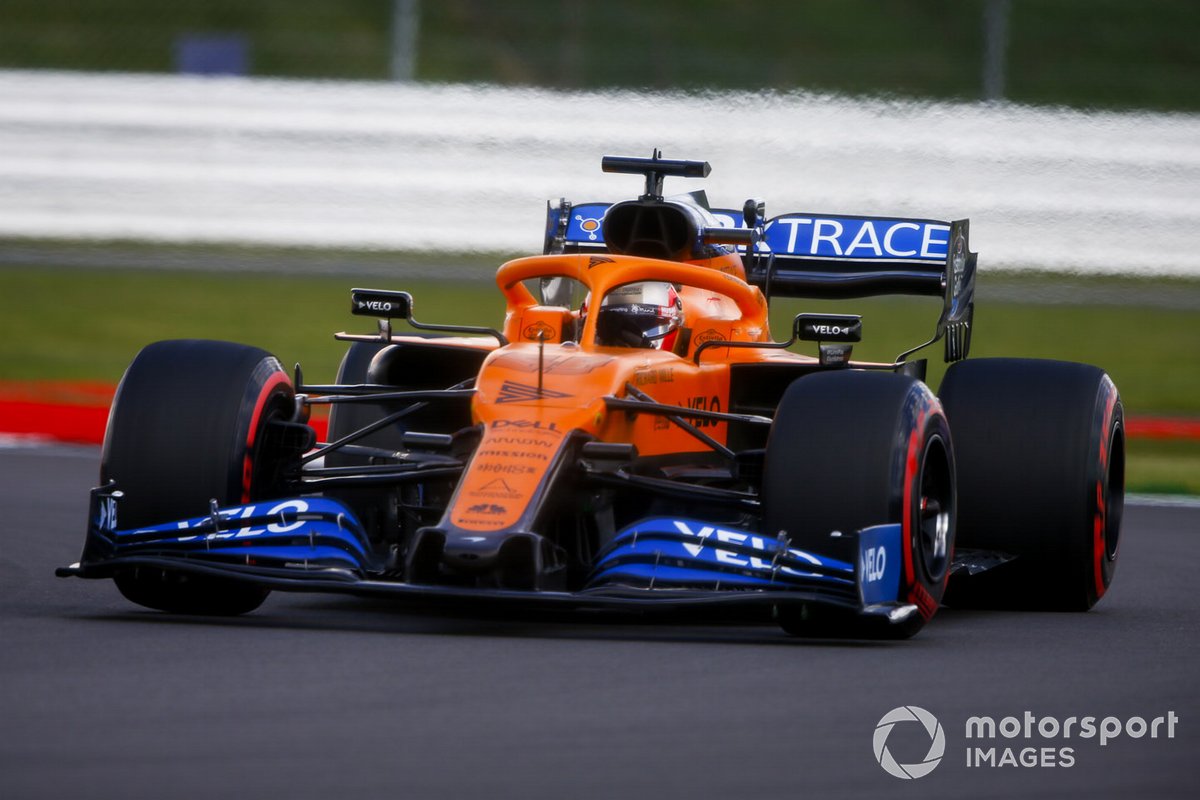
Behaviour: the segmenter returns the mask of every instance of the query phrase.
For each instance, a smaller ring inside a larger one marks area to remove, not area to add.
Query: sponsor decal
[[[540,390],[534,386],[506,380],[502,385],[496,403],[501,404],[505,403],[534,401],[541,399],[559,399],[573,397],[570,394],[551,390],[544,388]]]
[[[589,258],[587,267],[589,270],[602,264],[614,263],[614,259],[602,256],[593,256]]]
[[[555,328],[543,321],[539,320],[525,328],[522,333],[522,338],[533,341],[551,341],[557,339],[557,332]]]
[[[821,344],[819,348],[820,354],[820,360],[822,364],[834,366],[843,365],[849,363],[850,358],[852,351],[852,345],[846,344],[839,344],[835,345],[827,344]]]
[[[351,312],[358,315],[370,315],[392,317],[407,317],[411,312],[412,297],[406,293],[386,290],[354,289],[351,293]]]
[[[471,514],[479,514],[494,515],[507,513],[507,507],[493,503],[478,503],[467,508],[466,513]]]
[[[796,328],[795,332],[798,337],[805,340],[855,342],[860,340],[862,335],[862,322],[860,317],[835,314],[801,314],[795,320]]]
[[[804,216],[784,216],[771,221],[764,230],[765,238],[771,250],[777,253],[822,258],[850,258],[868,260],[944,260],[948,255],[950,225],[926,221]]]
[[[280,522],[268,524],[265,528],[244,527],[238,530],[221,531],[203,535],[194,535],[180,536],[176,541],[185,542],[205,538],[213,540],[251,538],[268,533],[285,533],[302,528],[306,524],[299,516],[310,509],[308,502],[301,499],[291,499],[276,504],[264,512],[258,512],[259,506],[253,505],[232,509],[222,510],[218,513],[223,521],[234,522],[240,519],[248,519],[260,514],[266,516],[280,516]],[[184,520],[175,524],[179,530],[187,530],[207,523],[207,518],[198,519],[192,527]],[[286,522],[286,516],[294,516],[295,522]],[[285,512],[294,512],[294,514],[285,514]]]
[[[526,451],[490,448],[478,450],[479,457],[493,457],[503,459],[521,459],[546,461],[550,458],[546,453],[533,451]]]
[[[965,238],[960,234],[955,237],[953,245],[953,255],[951,261],[952,268],[954,275],[954,281],[956,286],[961,283],[965,271],[966,257],[966,251]]]
[[[933,771],[942,760],[946,747],[946,737],[941,724],[933,714],[919,706],[900,706],[886,713],[878,722],[873,737],[873,749],[876,760],[884,770],[895,777],[907,780],[921,778]],[[906,736],[918,737],[923,741],[928,740],[928,750],[920,762],[902,764],[896,761],[888,747],[888,743],[893,734],[902,732]]]
[[[660,383],[668,383],[673,382],[673,368],[665,367],[666,368],[651,369],[635,372],[634,377],[634,382],[636,386],[652,385]]]
[[[684,543],[683,548],[694,557],[700,558],[707,547],[711,549],[714,558],[721,563],[769,572],[776,569],[787,574],[799,576],[807,574],[787,566],[775,567],[774,558],[779,546],[777,542],[763,537],[706,525],[694,530],[686,521],[676,520],[672,522],[678,532],[685,536],[696,539],[698,543]],[[747,545],[763,552],[763,557],[744,555],[718,547],[721,543]],[[820,564],[819,559],[804,551],[788,548],[787,554],[815,564]]]
[[[902,526],[898,523],[873,526],[861,530],[858,535],[858,572],[863,602],[868,605],[896,601],[899,597],[904,561],[901,544]]]
[[[489,438],[487,443],[491,445],[513,447],[528,447],[551,448],[555,446],[553,442],[547,439],[530,436],[497,435]]]
[[[710,397],[706,396],[697,396],[690,398],[686,402],[686,408],[693,410],[709,411],[720,413],[722,410],[719,396],[714,395]],[[697,428],[709,427],[713,427],[723,424],[721,421],[709,419],[693,419],[689,421]]]
[[[559,431],[555,422],[548,422],[541,420],[511,419],[502,419],[493,421],[490,425],[493,430],[510,430],[514,433],[550,434],[557,437],[564,435]]]
[[[99,498],[98,507],[98,512],[96,525],[97,529],[103,532],[112,533],[116,531],[118,527],[118,511],[117,502],[115,498],[111,496],[104,496]]]
[[[601,219],[598,218],[584,217],[580,215],[575,215],[575,219],[579,224],[580,228],[590,241],[596,241],[601,228]]]
[[[525,475],[534,474],[538,471],[532,466],[517,464],[492,463],[485,463],[476,465],[474,469],[484,473],[511,475]]]
[[[504,478],[497,478],[469,493],[474,497],[482,497],[502,499],[517,499],[521,497],[521,494],[515,491],[507,482]]]
[[[693,338],[693,342],[697,345],[700,345],[710,341],[723,340],[724,338],[720,333],[713,329],[707,329]]]
[[[477,516],[464,515],[455,516],[454,522],[458,525],[463,526],[470,526],[475,529],[482,528],[503,528],[506,524],[504,520],[493,518]]]
[[[863,581],[872,583],[881,581],[886,577],[887,559],[886,547],[869,547],[863,551],[861,572]]]

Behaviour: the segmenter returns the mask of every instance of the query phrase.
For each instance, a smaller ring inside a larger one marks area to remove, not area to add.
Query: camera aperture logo
[[[914,779],[923,777],[933,771],[941,761],[945,751],[946,743],[944,730],[935,716],[919,706],[900,706],[886,713],[878,722],[873,737],[873,748],[876,759],[880,766],[891,775],[903,779]],[[898,763],[888,748],[888,741],[897,727],[904,736],[918,735],[929,740],[928,752],[920,762],[905,764]]]
[[[1027,709],[1021,716],[969,716],[964,727],[964,752],[966,768],[1070,768],[1078,764],[1080,753],[1076,752],[1086,741],[1104,748],[1117,739],[1175,739],[1180,716],[1172,710],[1155,717],[1135,716],[1128,717],[1080,715],[1062,717],[1035,714]],[[909,705],[891,709],[878,722],[873,735],[873,749],[877,764],[892,776],[907,780],[921,778],[931,773],[946,756],[946,735],[938,719],[924,708]],[[951,758],[960,758],[956,749]],[[913,763],[901,763],[902,758]]]

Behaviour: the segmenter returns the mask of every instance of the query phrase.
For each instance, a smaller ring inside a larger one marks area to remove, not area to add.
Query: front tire
[[[793,546],[852,562],[857,559],[857,548],[851,536],[831,537],[833,531],[849,534],[872,525],[901,523],[903,560],[898,600],[918,607],[909,624],[882,634],[911,636],[933,616],[943,596],[953,551],[955,528],[955,461],[946,418],[937,399],[924,384],[912,378],[891,373],[842,371],[819,373],[796,380],[782,397],[767,443],[763,483],[764,534],[774,536],[784,531]],[[854,620],[822,618],[821,608],[780,608],[780,622],[788,632],[803,635],[858,635]]]
[[[280,363],[266,351],[244,345],[206,340],[172,340],[150,344],[136,356],[119,385],[110,414],[101,458],[100,483],[114,482],[124,495],[121,501],[122,527],[134,528],[206,515],[214,498],[222,508],[279,495],[291,454],[264,434],[270,421],[292,417],[294,390]],[[131,601],[150,608],[177,613],[241,614],[259,607],[270,591],[241,582],[174,573],[168,570],[139,568],[114,575],[119,590]]]

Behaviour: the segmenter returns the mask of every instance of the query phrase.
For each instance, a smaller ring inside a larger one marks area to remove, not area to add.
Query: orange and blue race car
[[[351,312],[376,319],[377,333],[336,335],[350,344],[334,385],[309,385],[260,348],[207,340],[168,340],[144,347],[126,371],[111,410],[82,558],[58,574],[110,579],[134,603],[172,613],[235,614],[252,611],[274,590],[335,592],[501,608],[544,607],[647,614],[657,611],[776,621],[790,634],[897,638],[915,634],[942,604],[1087,610],[1111,583],[1117,555],[1124,484],[1124,430],[1119,392],[1101,368],[1065,362],[1012,359],[966,360],[971,340],[977,255],[969,250],[967,222],[807,213],[769,217],[758,199],[733,209],[712,208],[703,191],[664,196],[664,180],[708,176],[708,163],[665,159],[656,151],[650,158],[604,157],[603,170],[643,176],[643,194],[620,203],[549,204],[543,254],[505,262],[495,277],[506,306],[502,329],[418,322],[410,294],[391,290],[352,289]],[[854,314],[800,313],[786,342],[773,340],[767,321],[771,297],[854,298],[879,294],[927,294],[943,301],[930,339],[883,364],[854,359],[864,320]],[[924,382],[927,362],[913,355],[936,343],[949,366],[937,394]],[[330,406],[328,441],[318,441],[308,419],[316,405]]]

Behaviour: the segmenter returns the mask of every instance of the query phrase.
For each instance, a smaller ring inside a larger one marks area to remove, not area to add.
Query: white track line
[[[1200,509],[1200,497],[1184,495],[1164,495],[1132,494],[1126,496],[1125,501],[1126,505],[1146,507],[1164,507]]]
[[[807,211],[970,219],[982,267],[1017,266],[1088,272],[1200,274],[1200,253],[1193,234],[1200,226],[1200,114],[1098,113],[997,104],[865,100],[807,93],[707,93],[571,92],[480,86],[218,78],[0,70],[0,236],[326,246],[360,248],[533,252],[540,250],[546,199],[613,200],[634,196],[641,187],[637,177],[600,173],[601,154],[647,155],[656,146],[669,158],[706,159],[714,166],[703,187],[718,206],[739,207],[747,197],[764,197],[769,213]],[[667,190],[687,192],[701,184],[674,178]]]

